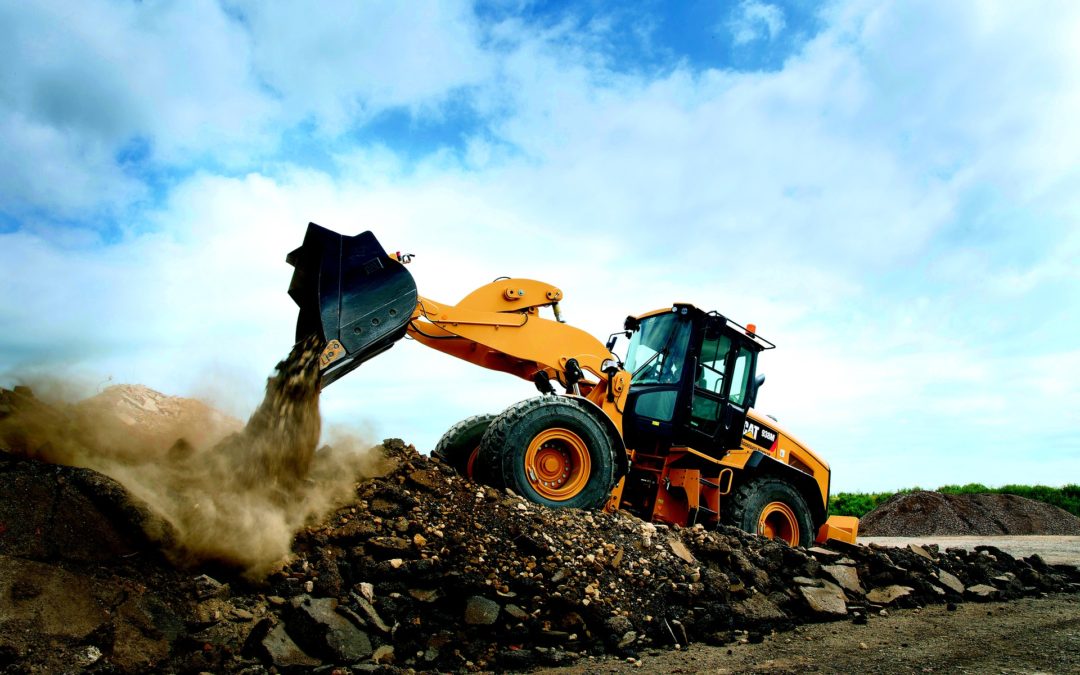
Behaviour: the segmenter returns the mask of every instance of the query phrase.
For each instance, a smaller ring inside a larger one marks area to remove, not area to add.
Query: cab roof
[[[750,339],[762,350],[774,349],[776,345],[757,334],[755,324],[742,325],[730,319],[715,311],[706,312],[689,303],[676,302],[669,307],[649,311],[636,316],[627,316],[627,328],[629,329],[631,323],[638,323],[643,320],[667,313],[679,312],[683,310],[700,312],[704,314],[716,317],[724,322],[728,328]]]

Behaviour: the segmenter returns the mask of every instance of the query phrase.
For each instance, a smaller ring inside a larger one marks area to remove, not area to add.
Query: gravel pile
[[[972,552],[915,547],[900,549],[840,545],[828,548],[795,549],[732,529],[660,528],[629,515],[545,509],[508,493],[477,485],[399,441],[387,441],[382,450],[396,467],[383,477],[357,484],[352,502],[296,535],[291,556],[259,584],[228,567],[176,570],[131,528],[146,515],[118,497],[116,484],[89,471],[0,455],[0,495],[18,486],[20,498],[4,502],[0,541],[0,668],[134,672],[153,668],[186,672],[262,672],[334,666],[345,672],[421,670],[519,670],[569,663],[585,655],[606,653],[646,660],[650,650],[698,642],[760,641],[767,632],[815,621],[878,621],[887,608],[1014,598],[1047,592],[1080,590],[1080,572],[1071,567],[1047,565],[1036,556],[1021,561],[989,546]],[[90,524],[109,535],[109,521],[121,521],[106,548],[97,542],[91,556],[80,559],[78,537],[68,536],[62,549],[29,545]],[[31,528],[10,529],[8,525],[65,499],[81,499]]]
[[[107,435],[88,438],[78,410],[50,408],[25,391],[0,391],[0,672],[281,672],[317,668],[341,672],[431,670],[527,670],[606,653],[636,660],[656,649],[697,642],[761,641],[766,633],[811,621],[875,621],[892,607],[1011,598],[1080,589],[1077,568],[1048,565],[1035,555],[1022,561],[989,546],[975,551],[847,546],[801,549],[732,529],[670,528],[647,523],[629,514],[546,509],[508,492],[478,485],[398,440],[387,441],[376,451],[381,477],[361,481],[362,465],[337,459],[334,449],[318,449],[316,344],[301,343],[268,381],[266,398],[243,430],[202,451],[181,440],[156,452],[114,452]],[[178,418],[168,397],[127,387],[99,399],[90,421],[114,413],[121,430]],[[120,483],[94,470],[103,455]],[[132,480],[131,467],[137,467],[150,480]],[[82,468],[65,465],[64,458],[83,459]]]
[[[1080,518],[1052,505],[1014,495],[996,494],[947,494],[925,491],[894,495],[894,496],[860,520],[860,534],[866,536],[960,536],[969,535],[984,536],[1007,535],[1080,535]]]

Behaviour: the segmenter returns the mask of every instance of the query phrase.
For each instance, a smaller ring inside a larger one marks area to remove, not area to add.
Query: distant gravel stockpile
[[[946,494],[924,491],[897,494],[860,520],[860,534],[867,536],[886,536],[909,537],[915,536],[1014,535],[1080,535],[1080,518],[1050,504],[1007,494]]]

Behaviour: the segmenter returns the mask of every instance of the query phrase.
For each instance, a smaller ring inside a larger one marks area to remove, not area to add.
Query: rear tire
[[[440,439],[431,455],[452,467],[459,473],[471,479],[475,477],[473,469],[477,457],[481,439],[491,423],[497,416],[493,414],[483,414],[467,418],[452,426]]]
[[[724,521],[747,532],[783,541],[790,545],[812,546],[815,534],[811,515],[805,500],[798,490],[781,478],[763,476],[751,480],[737,487],[729,499],[729,505]]]
[[[616,467],[613,444],[602,421],[570,398],[543,396],[523,401],[510,407],[494,420],[482,439],[477,463],[478,477],[497,487],[507,487],[531,501],[553,508],[596,508],[605,504],[615,483]]]

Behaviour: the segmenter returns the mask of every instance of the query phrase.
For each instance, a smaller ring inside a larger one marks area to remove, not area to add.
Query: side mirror
[[[614,333],[610,335],[606,343],[606,348],[609,352],[613,351],[615,345],[618,337],[621,334],[628,338],[632,337],[632,331],[628,330],[624,331],[619,331]]]
[[[755,407],[757,396],[766,379],[765,374],[757,374],[755,377],[753,386],[750,392],[747,401],[748,407]]]

